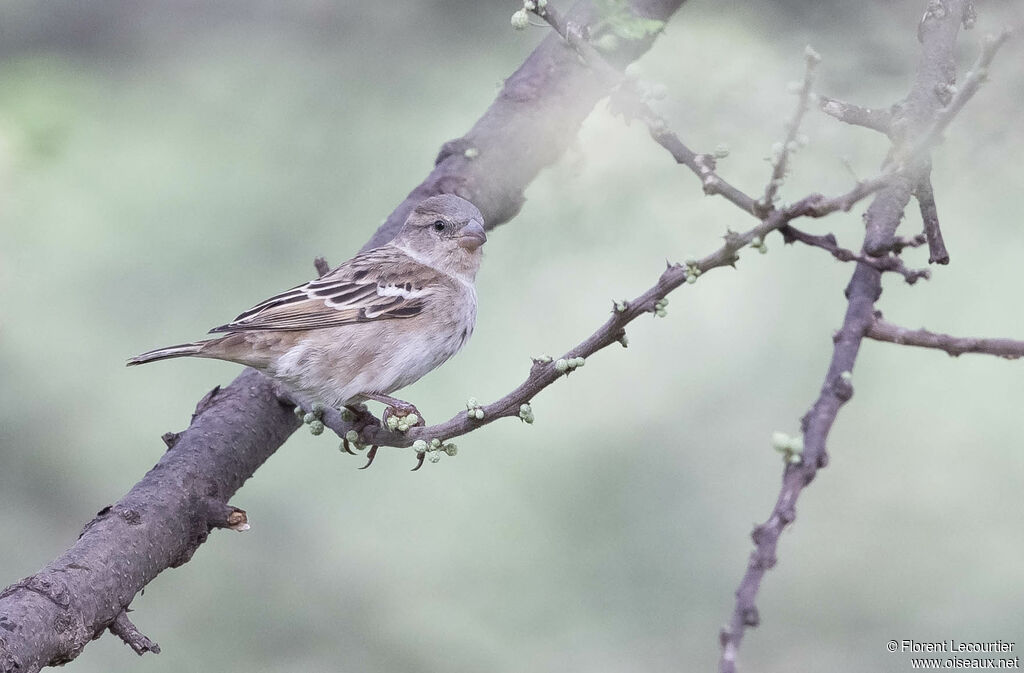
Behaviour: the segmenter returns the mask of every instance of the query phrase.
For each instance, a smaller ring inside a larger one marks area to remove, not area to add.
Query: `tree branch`
[[[913,346],[941,350],[954,357],[967,353],[989,354],[1010,360],[1024,357],[1024,341],[1001,338],[954,337],[950,335],[931,332],[924,329],[913,330],[893,324],[883,319],[880,313],[876,313],[875,319],[866,333],[866,337],[879,341],[902,345]]]
[[[950,259],[941,231],[938,216],[937,207],[930,178],[930,165],[921,177],[914,192],[914,194],[918,201],[923,222],[924,232],[930,250],[929,263],[949,264]]]
[[[823,95],[818,95],[818,103],[821,111],[845,123],[874,130],[888,135],[891,129],[893,114],[891,110],[882,110],[863,107]]]
[[[108,629],[117,636],[133,649],[137,654],[141,656],[147,652],[151,652],[155,654],[160,654],[160,649],[159,645],[151,640],[139,631],[137,627],[132,623],[127,615],[127,610],[123,610],[115,619]]]
[[[76,544],[40,571],[0,592],[0,673],[30,673],[74,659],[88,643],[113,624],[137,593],[162,570],[186,563],[216,524],[209,519],[209,512],[224,512],[229,498],[300,424],[289,408],[282,406],[269,379],[247,369],[232,384],[203,399],[188,430],[164,435],[169,448],[158,464],[123,498],[103,511],[88,524]],[[367,243],[369,248],[390,240],[417,201],[435,193],[454,192],[477,204],[491,229],[515,216],[523,202],[523,190],[540,170],[561,156],[598,100],[610,92],[607,83],[582,64],[556,35],[545,39],[505,84],[495,101],[465,137],[445,144],[430,175],[395,210]],[[633,7],[641,15],[665,21],[684,0],[634,0]],[[617,55],[624,64],[644,53],[654,41],[650,38],[624,42]],[[583,24],[595,14],[591,3],[583,0],[569,14]],[[223,524],[242,527],[226,513]]]
[[[842,327],[836,335],[832,357],[819,396],[802,420],[803,450],[799,462],[787,463],[779,496],[767,521],[753,529],[752,538],[755,546],[737,591],[733,614],[720,635],[721,648],[720,673],[735,673],[740,645],[747,628],[757,626],[760,620],[756,600],[764,575],[777,561],[777,545],[782,532],[795,518],[797,501],[802,491],[827,464],[826,440],[840,409],[853,395],[852,372],[862,341],[874,323],[874,304],[881,295],[881,271],[859,261],[846,291],[848,306]],[[941,109],[945,103],[938,94],[950,83],[955,71],[952,61],[954,47],[968,0],[947,0],[944,6],[948,11],[943,15],[926,14],[920,30],[922,53],[916,77],[902,114],[892,121],[903,141],[894,148],[895,153],[908,157],[922,156],[938,136],[934,129],[946,126],[953,117]],[[906,175],[899,175],[895,181],[879,192],[865,214],[866,229],[864,250],[877,257],[890,249],[896,229],[909,199]],[[868,246],[882,236],[885,246],[873,248]]]
[[[833,234],[815,235],[803,231],[791,225],[787,225],[779,229],[786,243],[799,242],[812,247],[816,247],[828,251],[835,259],[845,262],[854,261],[871,266],[880,271],[891,271],[901,274],[907,283],[912,285],[921,279],[928,279],[931,275],[927,269],[922,270],[910,269],[898,255],[887,255],[883,257],[872,257],[854,252],[839,246]]]

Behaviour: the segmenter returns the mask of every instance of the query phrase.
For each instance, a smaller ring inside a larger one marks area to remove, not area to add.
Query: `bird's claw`
[[[417,463],[415,467],[410,471],[416,471],[420,469],[423,465],[425,460],[425,456],[426,456],[425,452],[417,453]]]
[[[363,466],[357,469],[362,470],[368,468],[373,463],[379,448],[380,447],[376,445],[372,445],[366,455],[368,459],[367,463]]]

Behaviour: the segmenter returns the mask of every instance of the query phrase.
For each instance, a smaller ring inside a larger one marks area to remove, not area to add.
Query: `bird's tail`
[[[184,344],[152,350],[141,354],[131,358],[126,362],[127,366],[137,365],[159,360],[182,357],[199,355],[208,342],[202,341]]]

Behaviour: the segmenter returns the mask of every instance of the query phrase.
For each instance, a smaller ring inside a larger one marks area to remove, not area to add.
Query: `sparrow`
[[[269,298],[237,316],[233,321],[209,331],[223,336],[149,351],[127,360],[128,366],[187,356],[225,360],[256,368],[302,399],[338,409],[369,400],[380,401],[399,415],[418,413],[414,406],[389,394],[415,382],[456,354],[470,338],[476,321],[477,298],[474,283],[482,255],[481,247],[487,240],[480,211],[470,201],[446,193],[420,201],[393,240],[383,246],[362,252],[323,276]]]

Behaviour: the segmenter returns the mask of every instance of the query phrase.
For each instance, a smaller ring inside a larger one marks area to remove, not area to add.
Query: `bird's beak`
[[[486,242],[487,238],[482,224],[476,220],[472,220],[462,228],[458,240],[458,245],[472,252],[476,250]]]

